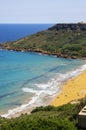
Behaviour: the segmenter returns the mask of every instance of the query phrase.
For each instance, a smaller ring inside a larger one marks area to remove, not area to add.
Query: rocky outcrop
[[[63,23],[61,24],[57,24],[47,30],[55,30],[53,29],[60,30],[66,30],[64,29],[68,30],[66,29],[75,30],[81,30],[86,31],[86,23],[73,23],[65,24],[67,23]]]

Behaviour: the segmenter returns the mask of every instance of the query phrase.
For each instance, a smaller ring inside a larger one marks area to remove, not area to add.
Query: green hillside
[[[0,130],[83,130],[85,129],[80,129],[78,125],[78,114],[81,109],[86,103],[86,99],[84,99],[78,104],[68,104],[58,107],[51,106],[43,107],[39,107],[33,110],[31,114],[30,115],[24,114],[26,115],[22,115],[19,117],[10,119],[0,118]]]
[[[19,51],[30,51],[41,52],[41,53],[57,55],[59,57],[77,58],[86,57],[86,24],[80,23],[76,23],[78,24],[56,24],[56,25],[52,27],[47,30],[39,32],[33,35],[29,36],[26,37],[13,42],[7,43],[6,42],[3,46],[8,49],[11,49]]]

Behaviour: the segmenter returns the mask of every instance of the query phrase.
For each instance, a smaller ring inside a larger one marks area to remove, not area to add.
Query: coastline
[[[19,52],[17,51],[22,52],[30,52],[34,53],[33,52],[38,54],[40,55],[44,54],[42,55],[47,55],[54,56],[58,58],[74,59],[82,59],[86,60],[86,58],[84,57],[73,56],[69,55],[71,53],[68,53],[68,55],[66,54],[60,53],[59,51],[55,53],[53,52],[47,51],[37,48],[31,49],[22,47],[22,45],[21,45],[19,50],[18,47],[13,46],[12,48],[11,43],[10,45],[8,41],[7,43],[3,45],[1,44],[0,43],[0,48],[3,49],[5,49],[9,51],[14,51]],[[9,118],[16,117],[22,114],[28,113],[29,115],[30,113],[36,106],[34,107],[33,105],[30,109],[29,106],[32,104],[30,103],[34,103],[35,105],[35,100],[34,102],[33,98],[31,102],[25,102],[25,104],[23,104],[20,106],[13,109],[8,110],[8,113],[3,115],[0,115],[7,118]],[[52,92],[53,97],[49,103],[50,104],[52,105],[53,100],[54,102],[55,96],[56,98],[56,100],[59,96],[59,94],[60,96],[63,91],[64,91],[64,98],[63,96],[64,100],[66,97],[66,100],[68,96],[69,100],[71,98],[66,94],[66,90],[65,92],[64,90],[64,86],[66,89],[66,84],[73,79],[75,79],[75,77],[79,77],[77,75],[81,74],[83,70],[81,72],[80,70],[78,74],[76,70],[75,74],[74,72],[72,73],[70,72],[69,74],[63,75],[65,79],[66,80],[62,81],[63,82],[61,83],[65,85],[60,85],[62,86],[61,87],[59,92],[56,91],[54,96],[54,94]],[[86,92],[84,88],[84,90],[81,89],[82,92],[80,93],[82,93]],[[68,88],[69,94],[71,90]],[[18,40],[20,41],[19,44],[21,43],[21,39]],[[64,104],[64,102],[66,101],[62,100]],[[69,39],[68,37],[68,41],[69,43]],[[56,85],[57,85],[56,81],[55,84]],[[42,103],[40,104],[44,106]],[[58,33],[56,35],[56,31],[55,34],[56,36]],[[37,35],[36,39],[38,37]],[[22,41],[24,39],[23,37]],[[86,69],[86,68],[84,69],[85,71]],[[56,96],[56,95],[58,94],[58,96]],[[46,100],[48,98],[47,96]],[[61,76],[60,79],[61,81]],[[49,87],[51,87],[50,85]],[[74,36],[75,38],[75,35]],[[15,42],[16,44],[16,41]],[[33,41],[32,42],[33,44]],[[38,41],[37,42],[38,44]],[[36,100],[36,97],[35,98]]]
[[[78,99],[84,98],[86,95],[86,70],[85,70],[77,76],[72,78],[73,79],[70,79],[64,84],[60,93],[52,100],[51,105],[56,106],[60,106],[66,104],[70,102],[72,103],[76,103]]]
[[[81,57],[71,56],[67,56],[66,54],[52,53],[48,51],[46,51],[39,49],[34,50],[30,49],[19,49],[9,48],[2,45],[4,44],[0,44],[0,50],[13,51],[18,52],[22,52],[35,53],[40,55],[44,55],[51,56],[59,58],[72,59],[79,59],[86,60],[86,57]]]
[[[85,80],[86,76],[86,64],[84,64],[84,65],[80,67],[80,68],[76,70],[71,73],[69,73],[66,75],[64,76],[66,76],[65,79],[61,85],[58,92],[55,95],[56,97],[53,96],[53,97],[49,103],[48,105],[60,106],[61,105],[71,102],[77,102],[77,100],[82,98],[86,96],[86,84]],[[31,102],[30,102],[26,104],[22,104],[22,106],[13,109],[8,111],[8,113],[3,114],[0,116],[7,118],[14,118],[20,116],[22,114],[27,114],[25,113],[30,114],[31,112],[31,111],[37,107],[39,107],[35,104],[31,105],[32,101],[33,103],[36,103],[31,100]],[[44,105],[39,105],[42,106],[46,106]]]
[[[21,105],[21,106],[11,109],[8,110],[8,113],[6,113],[0,114],[2,117],[9,118],[17,117],[21,115],[22,114],[26,114],[24,113],[30,114],[30,113],[34,108],[38,107],[36,103],[36,100],[38,103],[38,99],[41,94],[42,93],[38,93],[36,96],[31,99],[32,100],[28,102],[28,101]],[[56,88],[54,95],[52,92],[51,97],[52,97],[47,105],[50,105],[52,100],[53,100],[53,99],[57,94],[58,92],[58,94],[61,93],[62,89],[63,91],[63,87],[62,87],[64,83],[66,83],[68,80],[73,78],[74,77],[75,77],[80,74],[85,70],[86,70],[86,60],[85,60],[83,65],[79,66],[79,68],[76,68],[76,69],[60,75],[59,80],[56,76],[55,78],[56,79],[52,81],[54,82],[53,87],[55,83],[55,86],[57,86],[58,81],[59,82],[61,86],[60,87],[60,88],[57,87],[57,89]],[[43,105],[42,103],[38,106],[45,106],[45,101]],[[36,53],[40,55],[42,54],[38,53]],[[50,88],[50,83],[49,86]],[[57,91],[58,88],[59,90]],[[10,51],[12,51],[11,49]]]
[[[73,59],[80,59],[81,57],[71,56],[69,56],[65,54],[55,53],[51,53],[50,51],[46,51],[39,49],[34,49],[36,50],[32,49],[24,49],[12,48],[8,46],[8,47],[3,44],[0,44],[0,49],[3,50],[13,51],[20,52],[29,52],[36,53],[44,55],[56,56],[54,57],[60,58]],[[86,59],[86,58],[82,57],[82,58],[82,59]]]

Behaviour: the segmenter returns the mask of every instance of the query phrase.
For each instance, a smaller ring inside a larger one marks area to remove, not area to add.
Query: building
[[[79,127],[84,128],[86,128],[86,105],[80,112],[78,115],[78,121]]]

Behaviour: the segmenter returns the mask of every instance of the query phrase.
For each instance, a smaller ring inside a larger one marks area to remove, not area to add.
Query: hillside
[[[19,117],[10,119],[0,118],[0,130],[83,130],[85,129],[80,129],[78,125],[78,114],[81,109],[86,103],[86,99],[84,99],[80,101],[80,104],[70,104],[70,103],[59,107],[49,106],[43,107],[39,107],[33,110],[31,114],[32,115],[26,115],[28,114],[22,115]]]
[[[29,36],[26,37],[13,42],[5,43],[4,45],[0,45],[7,49],[10,49],[18,51],[32,51],[39,52],[47,54],[57,55],[59,57],[77,58],[86,57],[86,24],[84,23],[79,23],[75,24],[57,24],[47,30],[39,32],[33,35]]]

